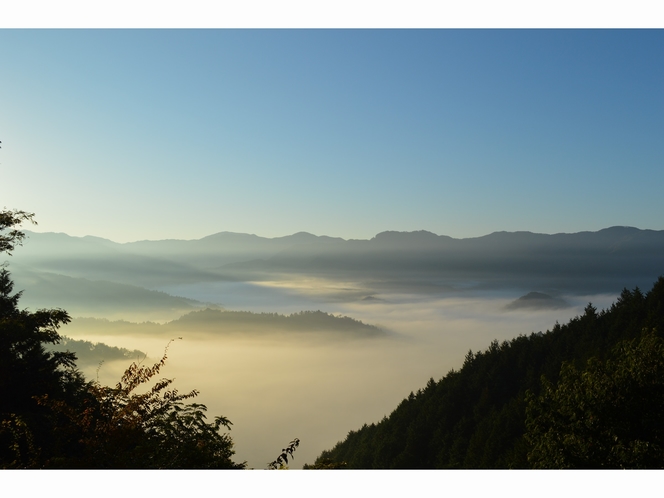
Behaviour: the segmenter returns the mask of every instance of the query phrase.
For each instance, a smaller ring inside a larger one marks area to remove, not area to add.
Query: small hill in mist
[[[547,294],[533,291],[517,299],[506,306],[505,309],[510,310],[543,310],[562,309],[570,307],[570,306],[564,299],[553,297]]]
[[[378,298],[372,295],[368,295],[361,299],[361,302],[370,304],[375,303],[383,303],[387,302],[384,299]]]
[[[377,327],[346,316],[337,316],[320,311],[304,311],[287,315],[272,313],[255,313],[243,311],[228,311],[208,308],[204,310],[190,312],[175,320],[162,324],[150,322],[134,323],[122,320],[116,321],[93,318],[76,318],[68,326],[68,330],[77,335],[92,334],[104,335],[159,336],[170,337],[177,335],[199,336],[212,334],[250,337],[289,333],[306,334],[307,337],[332,336],[343,338],[368,338],[386,336],[385,332]]]
[[[382,330],[377,327],[346,316],[336,316],[320,311],[304,311],[287,315],[283,315],[275,313],[256,313],[241,311],[225,311],[209,309],[189,313],[178,319],[168,323],[166,327],[176,329],[187,328],[221,332],[256,331],[267,333],[273,330],[314,333],[324,331],[348,334],[359,337],[377,336],[383,334]]]

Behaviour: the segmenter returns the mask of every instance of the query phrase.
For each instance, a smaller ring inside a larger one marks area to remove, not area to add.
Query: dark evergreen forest
[[[492,342],[487,350],[475,353],[469,351],[461,368],[450,372],[438,381],[431,379],[426,386],[405,398],[388,417],[349,433],[345,439],[329,451],[324,451],[310,468],[397,469],[467,468],[471,469],[514,468],[664,468],[664,356],[664,278],[660,277],[645,296],[637,287],[632,291],[625,289],[610,309],[599,311],[589,303],[584,313],[564,325],[556,323],[552,330],[519,337],[504,343]]]

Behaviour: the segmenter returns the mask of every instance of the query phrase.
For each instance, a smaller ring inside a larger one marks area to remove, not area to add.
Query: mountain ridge
[[[65,234],[28,232],[30,238],[12,260],[30,269],[55,273],[67,276],[134,285],[153,290],[169,289],[201,284],[292,279],[309,277],[356,282],[370,294],[379,291],[383,283],[425,282],[432,289],[470,288],[462,282],[473,282],[472,289],[510,289],[522,292],[538,288],[552,289],[559,294],[618,293],[624,287],[646,286],[664,271],[664,231],[614,226],[594,232],[543,234],[528,232],[495,232],[479,237],[459,239],[422,230],[411,232],[383,231],[371,239],[345,239],[314,235],[306,232],[270,239],[251,234],[221,232],[196,240],[145,241],[121,244],[94,237],[71,237]]]
[[[396,230],[387,230],[380,232],[368,239],[344,238],[325,235],[315,235],[305,231],[300,231],[289,235],[273,237],[266,237],[255,234],[240,232],[221,231],[210,234],[197,239],[179,239],[175,238],[155,239],[144,239],[126,242],[117,242],[105,237],[90,235],[78,236],[70,235],[65,232],[39,232],[28,230],[23,230],[27,236],[49,234],[68,237],[74,239],[85,239],[104,242],[122,246],[140,243],[153,242],[193,242],[220,237],[238,236],[255,239],[272,240],[282,240],[304,235],[308,237],[346,241],[370,241],[388,234],[429,234],[436,237],[460,241],[479,239],[499,234],[529,234],[539,236],[550,236],[592,234],[618,230],[626,230],[640,232],[664,232],[664,230],[644,229],[628,225],[615,225],[597,230],[584,230],[576,232],[565,232],[547,233],[522,230],[513,231],[499,230],[478,236],[466,237],[454,237],[425,230],[400,231]]]

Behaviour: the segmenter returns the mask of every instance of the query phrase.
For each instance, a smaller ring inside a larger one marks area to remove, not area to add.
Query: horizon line
[[[42,232],[28,229],[21,230],[27,234],[45,234],[64,235],[68,237],[81,239],[86,238],[100,239],[106,241],[122,245],[146,242],[163,242],[167,241],[190,242],[199,241],[208,238],[224,234],[253,237],[270,240],[283,239],[300,235],[318,238],[326,238],[344,241],[370,241],[375,239],[382,234],[409,234],[424,233],[433,235],[437,237],[447,238],[455,240],[463,240],[476,239],[490,236],[496,234],[522,234],[545,235],[553,236],[556,235],[571,235],[585,233],[596,233],[613,229],[631,229],[641,231],[647,231],[660,232],[664,230],[660,230],[645,228],[641,228],[628,225],[614,225],[596,230],[583,230],[575,232],[557,232],[551,233],[539,232],[535,232],[527,230],[516,230],[512,231],[504,230],[498,230],[478,236],[464,237],[454,237],[444,234],[440,234],[424,229],[407,231],[391,230],[385,230],[377,233],[372,237],[367,239],[351,238],[347,238],[325,235],[318,235],[305,231],[300,231],[290,234],[281,236],[269,237],[258,235],[253,233],[224,231],[217,232],[197,238],[189,239],[170,238],[156,239],[142,239],[124,242],[118,242],[109,238],[100,236],[87,234],[82,236],[75,235],[71,235],[65,232],[45,231]]]

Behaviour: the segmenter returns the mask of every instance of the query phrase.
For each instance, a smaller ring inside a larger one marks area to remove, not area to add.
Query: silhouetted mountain
[[[385,302],[385,300],[374,296],[367,296],[361,299],[361,301],[365,303],[381,303]]]
[[[319,311],[305,311],[288,315],[273,313],[255,313],[240,311],[227,311],[215,309],[207,309],[188,313],[179,318],[163,324],[159,324],[151,322],[137,323],[90,318],[76,318],[67,326],[71,333],[105,334],[112,335],[150,336],[163,335],[168,338],[181,334],[195,336],[209,334],[240,335],[247,336],[292,333],[306,333],[313,337],[325,333],[346,338],[364,338],[381,337],[387,335],[379,328],[345,316],[336,316]]]
[[[27,270],[20,265],[12,265],[12,273],[17,289],[23,289],[22,302],[25,306],[35,309],[51,306],[65,309],[74,316],[91,316],[114,318],[131,318],[138,315],[143,319],[152,317],[161,320],[178,317],[189,311],[200,309],[211,305],[185,298],[172,296],[167,293],[145,289],[137,286],[105,281],[97,281],[66,276],[48,272]]]
[[[531,292],[514,301],[506,306],[506,309],[511,310],[516,310],[523,309],[528,310],[551,309],[562,309],[570,306],[567,302],[562,299],[553,297],[543,293],[537,292]]]
[[[21,251],[12,258],[12,266],[21,265],[30,269],[55,273],[67,276],[122,283],[151,288],[166,284],[209,281],[217,278],[206,273],[181,261],[164,257],[158,253],[148,255],[131,253],[125,245],[95,237],[73,237],[58,233],[35,233],[26,231],[28,238]]]
[[[283,275],[294,277],[306,275],[374,283],[377,288],[384,284],[413,286],[432,291],[465,288],[468,281],[477,289],[517,289],[547,288],[562,293],[618,293],[623,286],[646,286],[664,270],[664,231],[642,230],[629,227],[612,227],[600,231],[550,235],[525,232],[497,232],[482,237],[458,239],[426,232],[382,232],[370,240],[349,240],[317,236],[302,232],[289,236],[270,239],[252,235],[223,232],[197,240],[144,241],[122,244],[92,237],[70,237],[63,234],[32,233],[23,250],[15,256],[15,261],[33,269],[77,277],[131,284],[153,289],[173,285],[220,281],[270,280]]]
[[[333,278],[351,278],[369,280],[411,280],[435,282],[442,287],[462,281],[474,281],[477,288],[551,288],[574,293],[618,292],[626,282],[631,286],[646,285],[664,269],[664,231],[641,230],[627,227],[615,227],[595,232],[549,235],[520,232],[513,233],[499,232],[482,237],[465,239],[454,239],[425,232],[400,233],[396,232],[385,232],[368,241],[350,241],[332,246],[295,246],[266,259],[230,264],[222,268],[224,272],[238,276],[250,274],[255,278],[271,273],[312,274]]]
[[[255,313],[239,311],[226,311],[208,309],[200,311],[191,312],[176,320],[169,322],[166,327],[179,330],[184,327],[192,330],[211,331],[224,333],[250,331],[266,333],[276,330],[294,332],[315,332],[324,331],[351,334],[357,337],[367,337],[384,335],[383,331],[377,327],[345,316],[336,316],[320,311],[304,311],[287,315],[283,315],[275,313]]]

